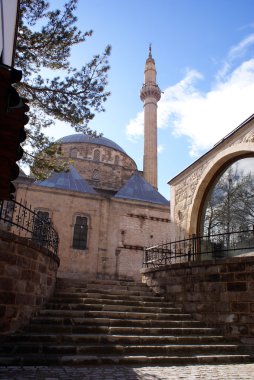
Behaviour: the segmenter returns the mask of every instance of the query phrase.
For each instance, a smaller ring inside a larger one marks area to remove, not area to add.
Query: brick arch
[[[189,234],[195,234],[198,232],[200,220],[200,217],[206,195],[218,174],[224,169],[232,163],[236,161],[241,158],[254,157],[254,143],[239,143],[223,150],[218,153],[208,164],[206,168],[202,174],[194,194],[192,203],[188,213],[187,222],[187,231],[189,231]]]

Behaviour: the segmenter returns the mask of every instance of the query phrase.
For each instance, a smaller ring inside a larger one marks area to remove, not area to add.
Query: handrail
[[[199,260],[217,259],[229,257],[254,251],[254,229],[249,229],[251,230],[233,231],[228,233],[224,233],[199,236],[194,235],[188,238],[164,243],[149,247],[144,249],[144,254],[143,267],[158,267],[164,265],[170,265],[185,262]]]
[[[44,247],[53,254],[57,255],[58,250],[59,238],[57,233],[50,218],[43,218],[35,211],[25,203],[25,204],[16,201],[12,201],[0,200],[0,228],[7,230],[13,233],[13,234],[27,238],[40,247]]]

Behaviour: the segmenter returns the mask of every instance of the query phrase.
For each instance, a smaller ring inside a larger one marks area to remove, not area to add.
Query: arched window
[[[221,233],[230,233],[234,231],[246,230],[252,228],[254,224],[254,158],[243,158],[228,166],[226,170],[217,177],[212,185],[204,203],[202,218],[202,234],[209,235]]]
[[[92,177],[93,180],[99,180],[100,178],[100,174],[99,170],[95,169],[93,172]]]
[[[119,164],[119,157],[120,156],[116,155],[114,160],[114,164],[117,165]]]
[[[93,157],[94,161],[95,161],[99,162],[100,160],[100,150],[99,149],[95,149],[94,152]]]
[[[76,148],[74,148],[70,150],[70,157],[74,158],[78,158],[77,157],[78,152]]]
[[[208,249],[213,257],[233,256],[250,251],[253,244],[254,208],[254,158],[241,158],[230,165],[215,178],[206,197],[203,207],[201,217],[201,234],[203,237],[200,243],[202,249]]]
[[[73,240],[72,247],[75,249],[83,250],[86,249],[87,245],[87,239],[88,225],[88,221],[87,217],[81,216],[76,216],[73,234]]]

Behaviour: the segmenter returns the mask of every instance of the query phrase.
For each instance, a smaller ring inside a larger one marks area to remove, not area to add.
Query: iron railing
[[[225,258],[248,253],[249,252],[254,252],[254,229],[250,230],[238,231],[213,235],[199,236],[194,235],[187,239],[164,243],[147,248],[144,249],[144,255],[143,266],[148,268],[151,267],[156,267],[197,260],[204,260]]]
[[[50,218],[44,218],[39,215],[30,207],[25,204],[20,203],[15,201],[8,201],[0,200],[0,228],[8,231],[16,235],[27,238],[36,244],[37,246],[45,248],[51,252],[57,255],[58,249],[59,240],[58,235],[53,226],[53,224]]]

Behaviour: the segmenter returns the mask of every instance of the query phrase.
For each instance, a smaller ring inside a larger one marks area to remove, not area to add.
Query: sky
[[[105,104],[106,112],[97,114],[90,127],[120,145],[135,161],[140,171],[143,166],[143,104],[138,96],[143,83],[145,62],[148,56],[149,44],[152,43],[152,54],[156,64],[158,85],[163,93],[158,106],[158,190],[169,200],[171,191],[167,182],[206,152],[216,143],[254,113],[254,0],[91,0],[79,0],[77,14],[79,28],[84,31],[93,29],[94,34],[81,45],[73,49],[71,59],[73,65],[80,67],[91,59],[94,54],[101,53],[109,43],[112,47],[108,89],[112,94]],[[76,131],[58,121],[48,134],[56,139]],[[59,7],[65,2],[61,0],[50,0],[52,7]]]

